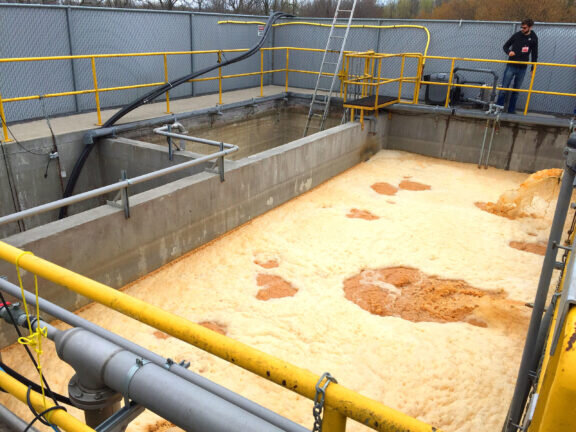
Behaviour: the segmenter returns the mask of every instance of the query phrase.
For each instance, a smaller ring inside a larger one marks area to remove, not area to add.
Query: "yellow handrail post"
[[[3,107],[2,98],[1,92],[0,95],[0,118],[2,122],[2,126],[3,134],[4,137],[3,142],[8,142],[12,141],[12,140],[9,135],[7,128],[6,120],[4,111]]]
[[[222,105],[222,70],[220,66],[218,69],[219,94],[219,105]],[[218,63],[220,64],[222,60],[222,52],[220,49],[218,52]]]
[[[91,61],[93,76],[94,86],[97,115],[97,124],[98,126],[102,125],[100,107],[97,76],[96,72],[95,57],[91,57]]]
[[[537,64],[534,64],[530,83],[527,98],[523,115],[527,115],[529,104],[531,97],[534,82],[535,78],[535,74],[537,69]]]
[[[400,76],[399,86],[398,95],[398,100],[402,99],[401,98],[402,87],[404,75],[405,59],[405,55],[402,55],[401,67]]]
[[[423,58],[420,54],[420,56],[418,56],[418,74],[416,78],[416,82],[415,85],[413,102],[414,104],[418,104],[419,94],[422,77],[423,69]]]
[[[375,96],[375,103],[374,108],[377,115],[379,93],[380,81],[381,73],[382,61],[382,57],[378,58],[378,64],[376,82],[377,82]]]
[[[288,88],[289,72],[289,48],[286,48],[286,71],[285,88],[285,92],[288,92]]]
[[[168,70],[167,55],[168,54],[164,53],[164,66],[165,82],[168,83],[169,81],[168,74]],[[170,114],[170,92],[166,90],[166,113]]]
[[[452,58],[450,73],[448,83],[446,96],[445,107],[448,107],[450,100],[450,95],[452,84],[453,76],[453,72],[454,68],[455,58]]]
[[[264,96],[263,91],[264,70],[264,54],[262,49],[260,49],[261,58],[260,65],[260,96],[262,97]]]
[[[325,406],[323,419],[322,420],[322,429],[326,431],[335,432],[345,432],[346,426],[347,417],[342,414],[336,410],[328,406]]]

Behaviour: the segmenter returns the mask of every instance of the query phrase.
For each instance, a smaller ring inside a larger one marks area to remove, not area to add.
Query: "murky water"
[[[450,162],[393,151],[384,151],[367,161],[292,201],[125,288],[125,292],[320,375],[328,370],[343,385],[448,432],[500,431],[513,389],[530,311],[523,303],[533,300],[543,256],[511,245],[546,243],[557,180],[552,174],[534,182],[525,192],[517,189],[528,175],[494,169],[478,170],[475,165]],[[191,361],[191,369],[304,425],[313,426],[312,402],[130,319],[95,305],[84,308],[79,314],[169,358]],[[43,356],[44,371],[55,390],[64,393],[72,370],[56,359],[50,342]],[[146,413],[131,424],[129,431],[165,430],[168,426],[152,413]],[[4,361],[30,376],[34,369],[24,361],[21,346],[3,350]],[[502,217],[493,209],[519,197],[515,217]],[[27,407],[1,394],[1,402],[28,419]],[[347,431],[366,430],[350,420]]]

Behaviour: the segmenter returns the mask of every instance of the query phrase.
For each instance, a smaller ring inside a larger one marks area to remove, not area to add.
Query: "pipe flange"
[[[85,389],[80,383],[77,375],[75,374],[70,380],[68,386],[69,396],[71,401],[74,406],[83,410],[95,410],[104,408],[121,400],[123,395],[107,387],[96,389]]]

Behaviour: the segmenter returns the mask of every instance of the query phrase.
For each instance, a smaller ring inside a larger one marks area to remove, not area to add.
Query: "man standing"
[[[534,23],[532,19],[524,19],[521,23],[521,27],[520,31],[512,35],[508,41],[504,44],[503,49],[510,61],[521,62],[528,62],[531,55],[531,62],[537,62],[538,54],[538,37],[532,29]],[[527,64],[508,63],[505,70],[501,87],[510,88],[510,83],[514,80],[512,88],[517,89],[521,87],[526,72]],[[509,113],[515,113],[518,96],[518,92],[512,92],[508,108]],[[497,102],[498,105],[504,105],[505,98],[507,92],[501,90]],[[533,64],[531,70],[533,71],[534,67]]]

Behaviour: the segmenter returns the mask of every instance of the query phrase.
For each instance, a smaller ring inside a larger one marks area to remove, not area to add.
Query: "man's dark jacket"
[[[538,39],[536,34],[533,30],[529,35],[524,35],[520,30],[517,33],[513,34],[503,47],[504,52],[508,55],[510,51],[514,51],[516,54],[508,59],[514,61],[528,62],[530,54],[533,62],[537,62],[538,54]],[[526,67],[526,65],[515,65],[522,67]]]

